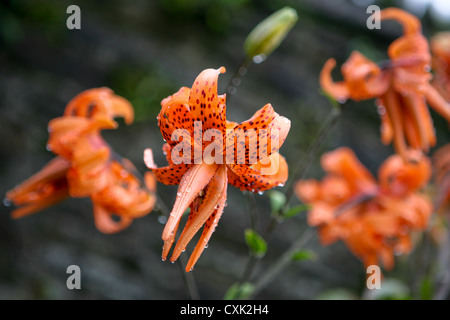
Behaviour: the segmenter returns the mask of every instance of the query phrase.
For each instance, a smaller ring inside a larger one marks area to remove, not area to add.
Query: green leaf
[[[317,257],[316,253],[309,250],[300,250],[293,254],[292,259],[294,261],[313,260],[315,260]]]
[[[255,231],[251,229],[246,229],[245,232],[245,239],[248,246],[250,250],[255,256],[259,257],[263,257],[265,254],[267,250],[267,244],[265,240]]]
[[[247,299],[252,293],[254,289],[254,285],[250,283],[246,282],[241,284],[237,283],[233,284],[228,290],[225,294],[224,299],[225,300],[232,300]]]
[[[284,212],[283,213],[282,217],[285,219],[288,219],[293,217],[297,215],[302,212],[306,212],[306,211],[310,210],[311,206],[307,204],[302,204],[300,205],[295,206],[291,208],[290,208]]]
[[[421,299],[424,300],[430,300],[433,298],[434,288],[433,280],[430,276],[426,276],[422,281],[421,286]]]
[[[271,210],[272,213],[276,213],[280,211],[283,207],[284,206],[286,201],[286,197],[285,194],[279,191],[275,190],[271,190],[268,194],[270,200]]]
[[[315,299],[318,300],[358,300],[359,298],[355,293],[347,289],[343,288],[333,288],[335,289],[330,289],[318,295]]]

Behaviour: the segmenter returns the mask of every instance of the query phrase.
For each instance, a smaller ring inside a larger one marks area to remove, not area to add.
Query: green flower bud
[[[284,7],[271,15],[259,23],[251,32],[247,37],[244,43],[244,49],[246,54],[253,59],[255,63],[259,63],[265,60],[269,54],[273,52],[281,43],[298,20],[297,12],[292,8],[288,7]]]

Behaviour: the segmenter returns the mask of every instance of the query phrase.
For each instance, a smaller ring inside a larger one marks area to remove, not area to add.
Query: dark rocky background
[[[199,72],[206,68],[225,66],[228,72],[219,78],[219,91],[223,91],[243,56],[242,42],[256,23],[286,4],[298,10],[299,20],[282,45],[263,63],[251,66],[240,87],[227,106],[227,119],[242,122],[269,101],[277,112],[291,119],[292,129],[281,151],[293,168],[331,109],[329,102],[319,93],[318,76],[324,61],[335,56],[339,67],[355,48],[375,60],[384,59],[387,45],[402,33],[399,25],[387,23],[379,30],[367,30],[367,5],[374,3],[382,7],[403,5],[403,1],[283,0],[183,0],[127,1],[123,0],[69,1],[10,0],[0,2],[0,193],[4,195],[6,191],[36,172],[53,156],[45,147],[48,136],[47,125],[50,120],[61,115],[67,102],[80,92],[93,87],[106,86],[132,102],[136,111],[136,122],[127,127],[120,119],[119,129],[103,133],[106,139],[118,153],[132,160],[142,173],[145,169],[142,157],[144,148],[152,147],[159,165],[165,164],[160,147],[164,144],[155,121],[161,100],[183,86],[190,86]],[[159,223],[160,213],[156,212],[137,220],[127,229],[116,235],[104,235],[94,228],[91,204],[88,199],[70,199],[49,209],[19,220],[10,220],[11,207],[0,207],[0,299],[184,299],[188,297],[179,263],[161,262],[163,224]],[[317,255],[315,260],[294,263],[254,298],[261,299],[310,299],[334,297],[359,299],[365,296],[365,271],[361,263],[340,242],[323,248],[314,237],[306,247]],[[229,287],[241,277],[249,257],[243,231],[251,225],[243,194],[230,186],[227,206],[217,229],[192,274],[201,299],[222,299]],[[391,147],[382,145],[379,139],[379,119],[373,101],[355,104],[350,103],[338,125],[324,143],[320,153],[345,145],[353,148],[361,160],[375,173],[381,162],[393,152]],[[433,251],[428,244],[418,248],[411,255],[398,257],[396,268],[384,276],[393,280],[395,290],[407,297],[423,297],[427,264]],[[262,273],[307,227],[305,213],[279,225],[270,239],[268,252],[258,265],[255,276]],[[76,3],[81,9],[81,30],[68,30],[66,7]],[[73,264],[81,267],[81,290],[67,290],[67,267]],[[422,18],[426,36],[449,27],[426,12]],[[269,219],[267,194],[256,196],[260,227],[264,228]],[[433,113],[440,145],[449,141],[448,129],[443,120]],[[176,188],[158,184],[160,197],[170,207],[175,198]],[[316,158],[308,172],[307,177],[319,177],[322,173]]]

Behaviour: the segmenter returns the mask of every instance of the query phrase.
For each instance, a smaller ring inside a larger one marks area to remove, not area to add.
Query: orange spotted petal
[[[283,186],[288,178],[288,166],[285,158],[278,153],[273,153],[270,157],[266,158],[263,163],[259,162],[251,166],[245,165],[238,165],[228,164],[228,168],[230,168],[233,173],[228,175],[233,178],[229,182],[234,186],[242,190],[245,190],[253,192],[262,192],[278,186]]]
[[[191,168],[192,164],[186,164],[182,163],[178,164],[174,164],[171,160],[170,155],[165,155],[170,159],[169,166],[162,167],[158,168],[153,159],[153,154],[151,149],[147,148],[144,152],[144,162],[149,169],[151,169],[155,176],[158,181],[167,185],[175,185],[180,184],[181,181],[186,172]]]
[[[184,175],[180,182],[174,206],[164,229],[162,237],[163,241],[167,240],[174,235],[174,230],[182,215],[199,193],[201,191],[206,187],[217,170],[218,166],[217,164],[212,164],[210,165],[202,163],[203,164],[194,164]]]
[[[209,129],[218,129],[223,132],[225,131],[226,121],[225,96],[218,96],[217,86],[219,74],[226,71],[224,67],[217,69],[206,69],[199,74],[195,80],[192,86],[189,98],[189,104],[192,117],[194,121],[202,121],[203,129],[205,131]]]
[[[230,164],[255,164],[259,161],[264,159],[278,151],[284,142],[290,129],[290,120],[282,116],[278,115],[270,104],[267,104],[255,113],[250,119],[239,124],[228,130],[225,138],[226,144],[226,162]]]
[[[157,118],[159,127],[164,139],[172,146],[178,143],[178,141],[172,141],[172,135],[175,130],[184,128],[191,137],[193,133],[193,121],[189,106],[189,97],[191,90],[186,87],[182,87],[178,92],[166,98],[161,102],[162,108]]]

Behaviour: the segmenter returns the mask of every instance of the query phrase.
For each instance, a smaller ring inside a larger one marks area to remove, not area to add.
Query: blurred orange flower
[[[450,144],[446,144],[435,151],[432,157],[436,189],[435,208],[439,209],[448,214],[450,214]]]
[[[174,249],[170,260],[175,261],[200,228],[204,225],[203,232],[186,266],[186,271],[191,270],[202,253],[217,225],[226,204],[228,183],[242,190],[261,192],[282,184],[287,180],[288,170],[285,159],[277,152],[286,138],[290,127],[290,121],[276,113],[269,103],[254,114],[252,118],[239,124],[226,120],[225,95],[217,95],[218,74],[225,72],[225,67],[217,69],[207,69],[201,72],[195,80],[191,88],[183,87],[177,92],[162,101],[162,108],[158,118],[159,126],[166,143],[163,147],[169,165],[158,169],[154,162],[151,149],[147,149],[144,154],[144,161],[161,183],[172,185],[179,184],[176,200],[162,235],[164,242],[162,257],[165,260],[175,239],[178,226],[184,212],[190,207],[188,220]],[[269,167],[276,167],[271,173]]]
[[[344,241],[351,251],[362,260],[365,266],[377,264],[381,260],[387,270],[394,266],[394,255],[408,253],[411,249],[411,231],[416,230],[423,230],[426,226],[433,210],[432,204],[427,197],[419,193],[420,189],[425,186],[431,175],[431,165],[429,159],[418,152],[410,151],[408,155],[409,162],[405,162],[399,155],[390,156],[381,166],[378,173],[378,182],[372,175],[359,161],[351,149],[342,147],[321,156],[321,165],[327,174],[321,182],[313,179],[298,181],[295,186],[295,192],[298,198],[312,207],[308,217],[308,224],[319,228],[320,241],[326,246],[340,239]]]
[[[407,152],[410,148],[427,152],[436,142],[434,129],[427,103],[450,123],[450,106],[430,83],[432,76],[430,72],[431,62],[431,57],[427,40],[421,33],[421,23],[416,17],[400,9],[394,8],[388,8],[381,11],[381,19],[385,20],[392,19],[403,25],[403,36],[392,42],[388,49],[389,61],[379,66],[358,52],[354,52],[342,66],[343,81],[333,82],[331,72],[336,63],[334,59],[330,59],[325,63],[320,76],[320,83],[324,91],[340,102],[349,99],[357,101],[376,98],[381,121],[381,139],[384,144],[393,143],[396,152],[406,159]]]
[[[134,218],[140,217],[150,212],[155,204],[155,178],[148,172],[144,178],[146,187],[142,188],[139,181],[135,176],[136,170],[129,160],[117,157],[99,133],[103,129],[113,129],[119,125],[112,118],[119,116],[124,117],[126,124],[132,123],[134,114],[132,106],[124,98],[117,96],[108,88],[97,88],[84,91],[74,98],[67,106],[63,116],[52,120],[49,124],[49,132],[48,149],[57,155],[43,169],[21,184],[6,193],[6,200],[19,207],[12,212],[13,218],[19,218],[43,209],[68,197],[90,197],[94,206],[94,213],[96,228],[105,233],[112,233],[117,232],[128,226]],[[113,215],[117,216],[119,220],[113,219]]]
[[[441,32],[433,36],[430,41],[430,45],[432,56],[432,68],[434,72],[434,78],[432,84],[447,101],[450,101],[450,32],[448,31],[446,32]]]

